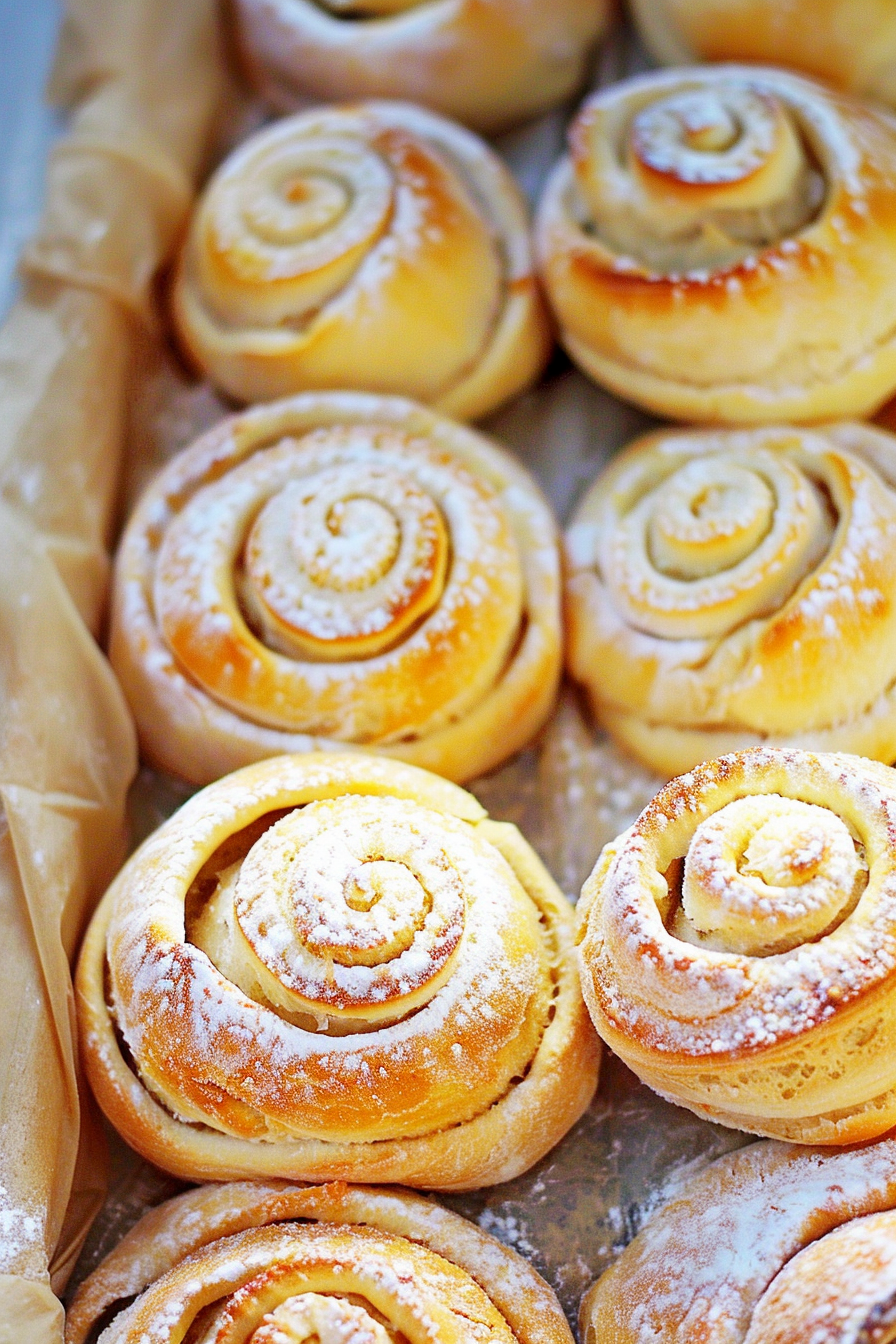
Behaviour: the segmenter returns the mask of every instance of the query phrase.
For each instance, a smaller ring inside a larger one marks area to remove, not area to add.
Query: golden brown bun
[[[131,1144],[156,1164],[190,1179],[280,1175],[293,1179],[372,1179],[442,1189],[465,1189],[507,1180],[539,1159],[583,1112],[595,1090],[599,1049],[582,1002],[573,956],[573,920],[569,906],[515,826],[491,822],[473,797],[434,775],[380,757],[311,755],[275,758],[231,775],[196,795],[137,852],[110,888],[87,934],[77,976],[82,1048],[89,1077],[103,1110]]]
[[[279,1182],[239,1183],[193,1189],[146,1214],[79,1289],[66,1318],[66,1344],[84,1344],[94,1326],[118,1308],[102,1337],[106,1344],[124,1344],[187,1337],[195,1343],[297,1344],[312,1339],[324,1344],[387,1344],[395,1338],[462,1344],[472,1339],[490,1344],[572,1344],[572,1336],[553,1291],[521,1257],[462,1218],[421,1197],[395,1191],[338,1184],[304,1188]]]
[[[587,100],[570,130],[571,155],[556,167],[540,204],[537,231],[538,260],[569,352],[587,373],[619,395],[672,418],[725,423],[772,423],[863,415],[881,405],[896,385],[896,125],[889,116],[782,70],[723,66],[652,74],[617,84]]]
[[[726,751],[767,744],[852,752],[892,762],[896,753],[896,438],[864,425],[847,423],[816,430],[784,428],[656,432],[633,442],[593,484],[577,511],[566,537],[566,589],[570,671],[585,686],[597,717],[616,738],[654,769],[671,776]]]
[[[896,1024],[896,771],[855,756],[761,749],[712,760],[665,786],[628,831],[605,848],[583,890],[580,920],[580,963],[586,1003],[600,1035],[641,1079],[665,1097],[730,1127],[801,1142],[840,1145],[874,1138],[896,1125],[896,1062],[891,1045]]]
[[[891,0],[630,0],[640,33],[655,58],[664,64],[685,64],[697,60],[737,60],[791,66],[855,93],[896,104],[896,9]]]
[[[213,383],[238,400],[256,402],[307,390],[348,387],[412,396],[461,419],[477,419],[536,379],[552,344],[549,324],[533,273],[526,207],[509,171],[483,141],[455,124],[410,104],[373,102],[306,112],[264,128],[234,152],[217,171],[200,197],[178,267],[173,292],[174,318],[186,351]]]
[[[713,1163],[657,1214],[584,1298],[581,1311],[582,1344],[823,1344],[890,1344],[896,1328],[896,1141],[890,1139],[864,1149],[827,1153],[770,1142],[757,1143]]]
[[[136,717],[144,752],[157,766],[201,784],[257,759],[287,751],[367,746],[460,780],[472,779],[504,760],[534,735],[551,712],[561,671],[560,568],[556,531],[550,510],[527,471],[488,439],[409,402],[353,393],[322,393],[255,408],[222,423],[171,462],[146,492],[126,531],[116,563],[110,655]]]
[[[406,98],[427,105],[480,131],[493,133],[566,100],[582,83],[592,47],[606,26],[611,0],[440,0],[435,4],[420,0],[322,0],[237,0],[241,42],[257,83],[276,106],[288,111],[305,102],[374,97]]]

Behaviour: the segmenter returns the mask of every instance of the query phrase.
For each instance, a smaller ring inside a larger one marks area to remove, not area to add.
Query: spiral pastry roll
[[[66,1344],[84,1344],[102,1319],[110,1322],[101,1337],[103,1344],[154,1344],[187,1338],[196,1344],[386,1344],[399,1340],[456,1344],[573,1344],[571,1333],[553,1291],[521,1257],[462,1218],[421,1197],[393,1191],[338,1184],[304,1188],[279,1182],[243,1182],[191,1190],[148,1213],[80,1288],[66,1318]]]
[[[523,745],[547,719],[555,697],[561,662],[559,554],[553,517],[530,476],[510,456],[480,436],[408,402],[348,393],[308,395],[251,410],[221,424],[170,463],[147,491],[129,524],[116,563],[110,653],[137,720],[144,752],[159,767],[202,784],[253,760],[287,751],[367,745],[462,781],[487,771]]]
[[[628,831],[605,848],[583,890],[579,936],[583,990],[593,1020],[605,1042],[655,1091],[699,1114],[734,1128],[794,1141],[838,1145],[874,1138],[896,1125],[896,1064],[890,1043],[896,1020],[893,986],[896,957],[896,771],[859,757],[757,748],[708,762],[665,786]]]
[[[142,1155],[186,1179],[276,1175],[297,1179],[373,1179],[444,1189],[462,1189],[500,1182],[526,1169],[552,1146],[585,1109],[596,1086],[598,1050],[577,983],[570,907],[515,827],[490,821],[473,797],[432,774],[381,758],[318,754],[278,758],[248,767],[198,793],[136,853],[110,888],[87,934],[78,972],[79,1009],[87,1074],[108,1117]]]
[[[484,132],[495,132],[563,101],[576,90],[586,75],[590,51],[606,25],[610,6],[608,0],[423,0],[237,0],[240,35],[246,57],[258,84],[274,104],[287,111],[311,99],[326,101],[364,97],[406,98],[425,105]]]
[[[896,442],[890,434],[857,423],[812,430],[768,428],[746,430],[662,431],[634,442],[590,488],[568,531],[566,590],[570,670],[586,687],[597,717],[618,740],[657,771],[672,775],[721,752],[766,744],[849,751],[891,762],[896,756]]]
[[[525,387],[541,372],[551,344],[550,328],[533,273],[526,208],[511,175],[495,154],[473,134],[423,109],[400,103],[377,102],[305,112],[261,130],[233,153],[212,177],[197,205],[178,265],[173,291],[174,320],[185,351],[214,384],[239,401],[256,402],[310,389],[350,387],[413,396],[463,420],[479,417]]]
[[[582,1344],[783,1344],[890,1344],[896,1337],[896,1143],[891,1139],[859,1150],[827,1153],[770,1142],[757,1143],[714,1162],[653,1218],[583,1300],[581,1314]]]
[[[890,0],[630,0],[640,33],[655,58],[665,64],[685,64],[697,60],[743,60],[791,66],[855,93],[896,105],[896,10]]]
[[[570,131],[571,154],[553,171],[539,208],[537,246],[542,272],[568,351],[589,375],[621,396],[671,418],[727,423],[814,421],[869,412],[884,402],[896,386],[896,124],[885,114],[780,70],[724,66],[646,75],[614,86],[587,100]]]

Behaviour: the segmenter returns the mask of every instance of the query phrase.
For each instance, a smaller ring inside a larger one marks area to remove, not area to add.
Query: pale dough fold
[[[339,0],[238,0],[239,38],[256,82],[275,105],[288,111],[305,102],[374,97],[406,98],[432,108],[478,130],[493,133],[558,104],[575,92],[586,76],[589,55],[608,22],[609,0],[439,0],[362,0],[358,5]]]
[[[733,65],[655,73],[624,81],[588,98],[570,129],[570,150],[549,179],[538,212],[536,253],[568,352],[586,373],[618,395],[671,418],[718,423],[811,422],[872,412],[892,394],[896,383],[896,124],[888,114],[781,70]]]
[[[146,491],[125,532],[115,569],[110,655],[136,717],[144,752],[157,766],[202,784],[250,761],[287,751],[369,747],[462,781],[483,774],[524,745],[546,721],[554,702],[561,664],[559,549],[552,514],[530,475],[507,453],[480,435],[405,400],[352,393],[319,393],[255,408],[221,423],[169,463]]]
[[[566,590],[570,672],[585,686],[596,717],[618,740],[657,771],[673,775],[721,752],[766,744],[849,751],[890,762],[896,757],[896,488],[896,439],[865,425],[844,423],[811,429],[662,430],[633,442],[591,486],[566,533]]]
[[[373,1179],[441,1189],[467,1189],[507,1180],[525,1170],[554,1145],[586,1108],[596,1085],[599,1050],[582,1001],[573,956],[573,920],[569,906],[515,827],[490,821],[472,796],[432,774],[382,758],[315,754],[268,760],[220,780],[192,799],[135,854],[110,888],[85,938],[77,978],[82,1051],[94,1092],[111,1121],[143,1156],[188,1179],[275,1175],[296,1179]]]
[[[412,396],[461,419],[479,418],[537,378],[552,346],[550,326],[533,271],[527,208],[510,172],[484,141],[456,124],[409,103],[372,102],[312,110],[274,123],[252,136],[218,168],[198,201],[176,274],[172,297],[176,329],[191,360],[220,388],[240,401],[255,402],[306,390],[350,388]]]
[[[892,987],[896,958],[896,771],[861,757],[761,748],[712,760],[664,786],[629,830],[605,848],[584,888],[580,905],[580,964],[584,994],[593,1020],[605,1042],[654,1090],[705,1118],[758,1134],[812,1144],[844,1145],[874,1139],[896,1125],[896,1071],[891,1044],[896,1016]]]

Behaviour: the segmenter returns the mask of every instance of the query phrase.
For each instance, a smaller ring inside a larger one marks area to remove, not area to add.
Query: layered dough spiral
[[[640,32],[654,57],[664,64],[687,64],[697,60],[740,60],[791,66],[857,94],[896,104],[896,11],[890,0],[630,0]]]
[[[646,75],[612,87],[587,100],[570,131],[571,152],[550,178],[539,209],[536,250],[566,348],[587,373],[619,395],[672,418],[723,423],[810,421],[865,414],[882,404],[896,387],[896,124],[885,114],[799,77],[771,69],[725,66]]]
[[[464,1344],[473,1339],[485,1344],[572,1344],[571,1333],[553,1291],[521,1257],[462,1218],[421,1197],[395,1191],[337,1184],[305,1188],[280,1182],[242,1182],[194,1189],[149,1212],[79,1288],[66,1319],[66,1344],[84,1344],[104,1319],[103,1344],[163,1344],[187,1338],[194,1344],[387,1344],[400,1339],[412,1344]]]
[[[106,1114],[139,1153],[189,1179],[274,1175],[298,1179],[372,1179],[443,1189],[465,1189],[502,1181],[526,1169],[555,1143],[587,1106],[597,1081],[598,1049],[581,997],[574,965],[572,912],[516,828],[491,821],[471,795],[425,771],[379,758],[313,754],[268,760],[221,780],[194,797],[139,850],[108,891],[86,937],[77,978],[82,1047],[89,1079]]]
[[[613,735],[654,769],[672,776],[713,755],[764,743],[853,752],[892,762],[896,751],[896,439],[881,430],[849,423],[816,430],[784,429],[661,431],[636,441],[593,483],[566,534],[570,671],[585,685],[595,713]]]
[[[582,984],[591,1016],[604,1040],[654,1090],[707,1118],[755,1133],[809,1143],[841,1145],[876,1137],[896,1125],[896,1067],[891,1046],[896,1014],[893,986],[896,956],[896,771],[851,755],[758,749],[708,762],[664,787],[628,832],[606,847],[583,890],[579,938]]]
[[[474,778],[513,753],[537,731],[551,711],[561,668],[559,547],[550,511],[528,473],[493,443],[437,415],[398,399],[334,393],[304,396],[251,410],[222,423],[170,463],[145,493],[124,536],[115,568],[110,655],[135,715],[144,752],[157,766],[201,784],[262,756],[326,746],[369,746],[460,780]]]
[[[827,1153],[771,1142],[757,1143],[717,1161],[692,1181],[653,1219],[584,1298],[581,1311],[582,1344],[784,1344],[891,1344],[896,1337],[896,1143],[892,1138],[859,1150]]]
[[[541,371],[551,344],[549,324],[533,273],[526,207],[510,173],[487,145],[462,127],[410,104],[372,102],[310,111],[275,123],[252,136],[219,167],[198,202],[177,270],[172,297],[177,331],[190,357],[216,385],[240,401],[256,402],[311,389],[350,387],[414,397],[462,419],[476,419],[528,385]]]
[[[258,84],[277,107],[288,110],[310,99],[325,101],[363,97],[405,98],[433,108],[483,132],[493,133],[566,100],[583,81],[592,47],[606,25],[610,7],[606,0],[428,0],[238,0],[239,36]]]

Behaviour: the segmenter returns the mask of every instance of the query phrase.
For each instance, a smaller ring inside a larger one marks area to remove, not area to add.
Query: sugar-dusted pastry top
[[[655,58],[665,64],[683,64],[698,60],[740,60],[791,66],[854,93],[896,104],[896,9],[890,0],[630,0],[640,33]]]
[[[521,1257],[462,1218],[421,1197],[397,1191],[341,1184],[303,1187],[276,1181],[234,1183],[193,1189],[146,1214],[78,1290],[66,1318],[66,1344],[85,1344],[96,1324],[107,1320],[103,1344],[160,1344],[185,1337],[197,1344],[295,1344],[309,1339],[325,1344],[388,1344],[397,1339],[438,1340],[440,1344],[572,1344],[572,1336],[553,1291]]]
[[[655,769],[673,776],[714,755],[763,743],[855,752],[889,762],[896,758],[896,437],[868,426],[847,422],[811,430],[776,427],[741,430],[663,430],[635,441],[595,481],[576,512],[566,538],[565,586],[571,672],[586,686],[595,713],[612,734]]]
[[[407,103],[371,102],[311,110],[274,123],[253,135],[218,168],[198,201],[177,270],[172,295],[176,330],[191,360],[219,387],[238,400],[255,402],[302,391],[348,387],[415,397],[464,420],[479,417],[528,385],[540,373],[551,346],[550,327],[533,273],[526,205],[509,171],[484,141],[450,121]]]
[[[554,1145],[586,1107],[595,1088],[599,1049],[583,1005],[573,955],[573,921],[569,906],[515,827],[490,821],[472,796],[432,774],[384,758],[311,754],[269,760],[226,777],[196,795],[143,845],[109,889],[85,939],[77,980],[83,1058],[92,1086],[108,1117],[143,1156],[188,1179],[273,1175],[299,1179],[373,1179],[441,1189],[462,1189],[500,1182],[524,1170]]]
[[[891,1344],[896,1334],[896,1144],[892,1137],[869,1147],[831,1153],[771,1142],[759,1142],[717,1161],[694,1179],[653,1218],[583,1300],[580,1319],[583,1344],[765,1344]]]
[[[203,784],[252,760],[286,751],[369,746],[462,781],[487,771],[522,746],[544,723],[554,702],[561,661],[559,550],[551,512],[528,472],[488,439],[409,402],[353,393],[321,393],[256,408],[223,422],[172,461],[151,484],[129,523],[116,561],[110,655],[137,719],[144,754],[167,771]]]
[[[485,132],[496,132],[565,100],[584,80],[594,44],[605,28],[611,7],[607,0],[414,0],[237,0],[238,36],[256,82],[276,106],[288,110],[307,101],[367,97],[408,98]]]
[[[896,1064],[891,1045],[896,1015],[896,770],[859,757],[761,748],[713,760],[666,784],[629,830],[605,848],[582,893],[579,934],[582,985],[592,1019],[605,1042],[655,1091],[705,1117],[739,1129],[801,1142],[840,1145],[874,1138],[896,1125]]]
[[[896,124],[888,114],[802,78],[771,68],[726,65],[649,74],[611,86],[586,101],[570,130],[570,154],[555,168],[539,207],[536,251],[566,347],[587,373],[622,397],[674,418],[727,423],[815,421],[870,412],[896,389]]]

